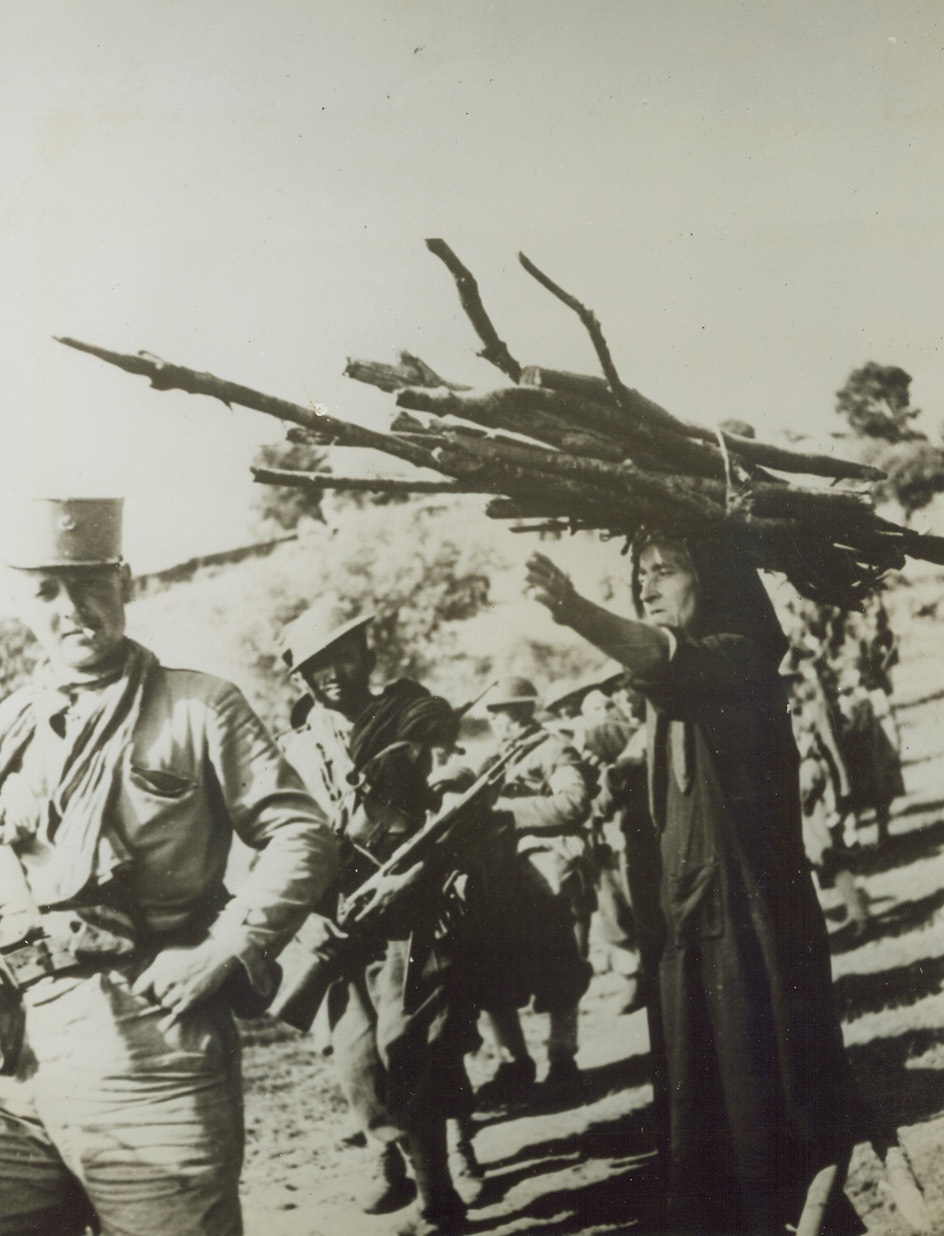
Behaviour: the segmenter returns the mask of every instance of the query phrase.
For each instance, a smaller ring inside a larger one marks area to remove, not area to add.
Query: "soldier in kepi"
[[[233,1009],[261,1009],[273,988],[273,958],[337,875],[337,845],[317,807],[235,686],[198,672],[168,668],[124,633],[131,578],[121,556],[121,501],[112,499],[28,500],[10,527],[5,556],[23,617],[46,654],[35,681],[0,704],[0,985],[3,1073],[0,1082],[0,1233],[74,1235],[85,1230],[150,1236],[238,1236],[242,1231],[238,1187],[243,1148],[242,1096]],[[232,897],[223,884],[233,834],[259,852],[258,862]]]
[[[526,958],[531,972],[527,979],[536,1010],[549,1012],[547,1051],[549,1066],[543,1085],[543,1098],[565,1101],[579,1096],[581,1080],[577,1064],[579,999],[588,986],[590,970],[587,960],[590,921],[595,905],[594,876],[586,827],[591,807],[590,777],[576,750],[536,722],[538,695],[533,683],[519,676],[500,681],[484,700],[501,755],[511,753],[495,810],[509,813],[514,822],[521,889],[517,961]],[[536,1066],[526,1047],[517,1010],[524,1000],[509,996],[486,1004],[501,1059],[495,1076],[480,1093],[481,1106],[524,1098],[535,1078]]]
[[[404,906],[369,955],[333,983],[327,991],[327,1012],[339,1080],[353,1113],[368,1140],[366,1181],[360,1197],[366,1213],[387,1213],[407,1205],[419,1191],[421,1214],[405,1230],[424,1233],[455,1232],[463,1228],[466,1210],[450,1176],[445,1122],[467,1113],[471,1101],[462,1057],[477,1044],[472,1003],[456,979],[444,916],[448,916],[441,887],[424,887],[421,894]],[[430,784],[434,749],[451,749],[458,734],[458,719],[448,703],[412,680],[399,678],[376,695],[370,685],[376,659],[367,639],[369,612],[350,618],[337,602],[327,599],[292,623],[283,635],[283,660],[308,690],[293,712],[294,731],[282,738],[283,749],[326,809],[348,859],[342,894],[352,894],[363,879],[422,827],[438,803]],[[459,1147],[468,1165],[475,1163],[468,1141]],[[404,1153],[413,1170],[407,1175]]]

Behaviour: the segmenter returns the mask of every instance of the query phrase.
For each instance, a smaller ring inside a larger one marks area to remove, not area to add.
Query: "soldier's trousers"
[[[208,1001],[166,1029],[159,1026],[166,1013],[148,1000],[131,994],[128,977],[117,970],[82,977],[60,976],[45,979],[27,991],[26,1042],[16,1077],[0,1077],[0,1236],[77,1236],[90,1221],[106,1236],[239,1236],[242,1230],[237,1186],[244,1147],[238,1041],[230,1013],[221,1000]]]
[[[471,1102],[462,1056],[476,1043],[472,1010],[458,992],[450,964],[437,945],[424,944],[408,939],[387,940],[383,955],[368,964],[360,973],[335,983],[328,993],[328,1012],[334,1053],[340,1084],[362,1130],[387,1141],[426,1122],[461,1114]]]

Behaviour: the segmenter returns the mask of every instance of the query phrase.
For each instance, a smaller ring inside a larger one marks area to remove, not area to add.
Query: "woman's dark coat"
[[[824,1231],[837,1234],[864,1231],[840,1188],[856,1137],[857,1100],[833,1002],[827,932],[802,844],[797,755],[778,671],[784,639],[755,573],[735,559],[694,560],[702,594],[697,628],[689,635],[673,631],[674,649],[659,669],[633,681],[649,702],[649,772],[652,813],[662,852],[661,898],[667,936],[659,972],[664,1036],[663,1084],[668,1116],[668,1180],[671,1231],[782,1231],[784,1222],[797,1223],[808,1186],[820,1168],[840,1164]]]

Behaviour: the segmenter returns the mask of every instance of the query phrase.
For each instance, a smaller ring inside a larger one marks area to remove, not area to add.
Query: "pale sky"
[[[247,539],[251,446],[281,436],[277,422],[179,394],[167,394],[51,342],[60,333],[124,351],[146,350],[295,400],[362,417],[392,401],[340,377],[348,354],[387,360],[405,346],[447,375],[486,386],[502,379],[481,360],[447,272],[423,247],[425,236],[444,236],[474,272],[498,329],[520,361],[596,371],[583,328],[516,266],[519,248],[598,312],[624,380],[682,415],[710,422],[736,415],[771,433],[786,425],[822,433],[838,427],[833,396],[852,368],[872,359],[905,367],[934,427],[944,420],[944,225],[944,8],[939,1],[801,0],[536,0],[454,3],[387,0],[1,0],[0,105],[4,119],[0,166],[3,490],[126,494],[129,558],[143,570]]]

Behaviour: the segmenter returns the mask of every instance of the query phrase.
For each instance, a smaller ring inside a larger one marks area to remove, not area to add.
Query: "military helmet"
[[[503,708],[528,705],[536,706],[539,698],[537,690],[533,683],[528,679],[517,676],[512,676],[498,681],[484,703],[488,712]]]
[[[367,626],[375,618],[373,613],[365,612],[353,617],[337,598],[329,597],[316,603],[285,627],[280,643],[280,655],[288,670],[293,673],[351,633]]]
[[[544,702],[544,706],[547,712],[554,714],[563,714],[569,710],[578,711],[583,699],[596,685],[596,680],[576,682],[570,680],[566,680],[557,684],[547,692]]]
[[[602,667],[578,679],[561,681],[546,693],[544,700],[544,707],[549,713],[556,714],[571,710],[579,710],[586,696],[596,689],[607,695],[617,687],[626,674],[626,669],[611,659]]]

